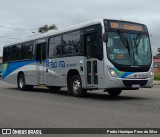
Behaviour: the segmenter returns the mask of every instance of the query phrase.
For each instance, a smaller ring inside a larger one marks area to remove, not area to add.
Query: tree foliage
[[[158,48],[157,51],[158,51],[158,55],[160,55],[160,48]]]
[[[44,33],[49,31],[50,30],[57,30],[59,28],[54,24],[49,26],[47,25],[45,25],[39,28],[38,31],[40,33]]]

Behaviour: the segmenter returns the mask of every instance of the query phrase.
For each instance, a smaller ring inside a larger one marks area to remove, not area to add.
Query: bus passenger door
[[[37,44],[36,56],[37,68],[38,83],[39,85],[42,84],[46,84],[46,82],[45,77],[46,79],[45,75],[46,71],[45,70],[45,66],[46,52],[47,43],[40,43],[42,44]]]
[[[98,87],[98,72],[97,63],[98,61],[96,57],[95,58],[95,53],[97,52],[95,48],[97,45],[95,44],[99,44],[97,42],[97,33],[95,32],[93,33],[85,34],[84,37],[84,47],[85,55],[87,59],[86,60],[86,68],[87,66],[86,71],[87,87]]]

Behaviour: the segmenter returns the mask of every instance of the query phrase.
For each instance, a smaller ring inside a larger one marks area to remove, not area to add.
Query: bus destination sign
[[[113,29],[121,29],[133,31],[143,31],[144,33],[145,29],[143,25],[134,24],[132,23],[121,22],[110,22],[110,27]]]

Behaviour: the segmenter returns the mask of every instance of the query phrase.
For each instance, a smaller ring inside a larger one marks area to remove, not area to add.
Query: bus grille
[[[123,80],[123,84],[128,87],[132,87],[130,86],[135,85],[145,86],[147,84],[148,80]]]

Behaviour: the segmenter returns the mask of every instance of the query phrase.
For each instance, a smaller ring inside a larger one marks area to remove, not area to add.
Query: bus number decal
[[[66,67],[65,62],[63,61],[59,61],[59,67]]]
[[[46,66],[49,66],[53,68],[58,68],[56,67],[62,68],[66,67],[65,62],[63,61],[56,62],[58,61],[53,62],[50,60],[46,60]]]

